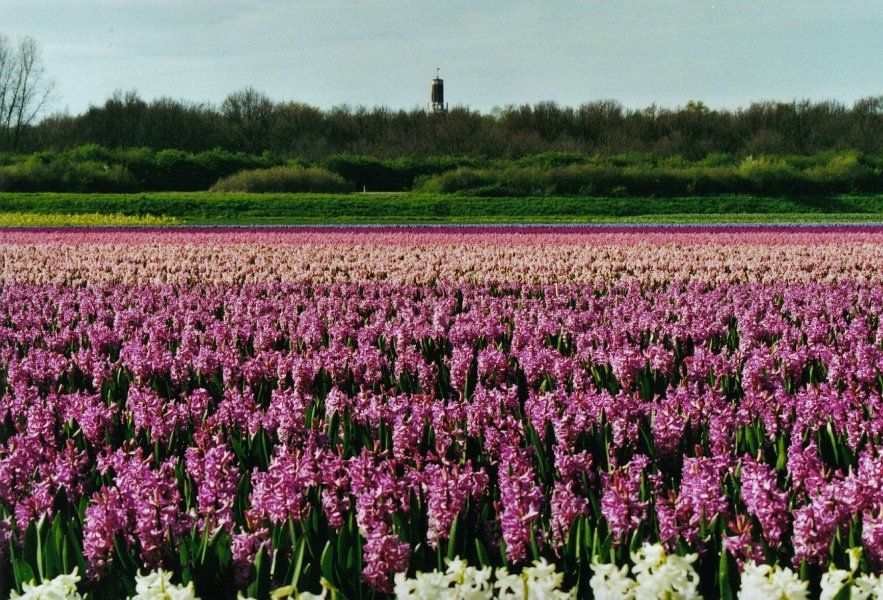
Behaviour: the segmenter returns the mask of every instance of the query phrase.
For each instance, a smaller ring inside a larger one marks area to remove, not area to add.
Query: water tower
[[[447,112],[447,106],[444,102],[444,82],[439,76],[439,69],[437,69],[437,74],[435,79],[433,79],[431,91],[431,109],[433,113],[443,113]]]

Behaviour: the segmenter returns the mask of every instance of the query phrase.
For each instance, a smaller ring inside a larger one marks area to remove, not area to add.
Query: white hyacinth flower
[[[866,600],[883,598],[883,581],[880,576],[870,575],[860,575],[856,577],[855,573],[858,569],[862,550],[859,546],[848,550],[850,565],[850,570],[837,569],[831,564],[828,571],[822,575],[820,600],[832,600],[846,587],[849,591],[849,599],[854,600]]]
[[[410,579],[403,573],[395,574],[395,590],[396,598],[418,600],[438,599],[465,600],[484,600],[492,596],[492,589],[490,583],[492,572],[490,568],[480,569],[470,567],[466,561],[459,559],[447,560],[447,570],[443,573],[436,571],[428,573],[418,573],[415,578]]]
[[[460,579],[458,579],[458,600],[483,600],[489,597],[492,593],[492,587],[491,583],[492,569],[488,567],[481,569],[475,567],[467,566],[462,570]]]
[[[24,600],[82,600],[82,596],[78,593],[76,585],[81,579],[77,573],[76,567],[71,574],[66,574],[60,575],[51,580],[36,585],[34,581],[23,583],[23,592],[20,596],[16,591],[12,591],[10,598]]]
[[[590,580],[590,586],[596,600],[634,600],[637,583],[629,576],[629,566],[623,565],[620,569],[611,563],[599,563],[596,558],[591,565],[593,574]]]
[[[546,599],[564,600],[575,597],[572,592],[566,592],[559,589],[563,582],[564,577],[563,573],[557,573],[554,565],[548,563],[542,558],[529,567],[524,567],[521,577],[525,580],[527,591],[527,600],[542,600]]]
[[[136,595],[130,600],[199,600],[195,595],[195,590],[191,581],[186,587],[171,583],[172,573],[160,569],[142,576],[140,572],[135,577],[136,589]]]
[[[418,573],[414,579],[408,579],[404,573],[395,574],[395,586],[394,591],[397,598],[412,600],[428,600],[434,598],[444,599],[453,598],[453,591],[450,587],[452,578],[445,573],[435,571],[428,573]]]
[[[520,575],[516,574],[510,574],[506,568],[499,568],[495,571],[496,579],[494,588],[498,590],[496,597],[501,599],[510,600],[523,600],[526,594],[524,581]]]
[[[783,600],[804,600],[808,599],[808,582],[800,580],[798,574],[789,568],[781,568],[777,567],[773,572],[773,581],[779,595],[775,597]]]
[[[702,600],[698,591],[699,577],[692,565],[699,556],[695,553],[683,557],[676,555],[667,555],[661,544],[646,544],[631,556],[635,565],[633,569],[636,581],[635,600]]]
[[[796,573],[789,568],[773,567],[766,564],[758,565],[752,561],[745,565],[741,575],[741,584],[738,596],[738,600],[753,600],[757,598],[767,598],[771,600],[808,600],[808,582],[801,581]]]
[[[490,567],[476,568],[468,565],[463,559],[447,560],[447,568],[445,572],[418,573],[414,578],[408,578],[404,572],[394,575],[396,599],[403,600],[490,600],[496,599],[513,600],[569,600],[575,597],[574,592],[565,592],[559,589],[563,581],[563,574],[557,573],[555,567],[544,560],[535,561],[532,566],[525,567],[521,574],[510,573],[506,568],[499,568],[494,572]]]
[[[840,569],[834,569],[833,565],[827,572],[822,575],[820,600],[832,600],[841,590],[845,586],[850,585],[852,572]],[[850,598],[853,599],[863,600],[866,596],[856,596],[851,593]]]
[[[323,576],[320,581],[323,589],[321,593],[317,594],[310,592],[298,592],[296,587],[293,585],[284,586],[271,591],[270,596],[270,600],[325,600],[329,590],[336,590]],[[243,599],[241,597],[237,600],[254,600],[252,599]]]
[[[854,585],[851,591],[851,600],[879,599],[883,599],[883,578],[879,575],[861,575],[854,580]]]
[[[323,589],[323,590],[320,594],[316,594],[309,592],[300,592],[297,596],[297,600],[325,600],[327,596],[327,590]]]
[[[764,564],[757,565],[752,561],[745,564],[744,568],[741,574],[741,583],[738,595],[738,600],[750,600],[756,598],[774,598],[776,591],[772,581],[772,566]]]

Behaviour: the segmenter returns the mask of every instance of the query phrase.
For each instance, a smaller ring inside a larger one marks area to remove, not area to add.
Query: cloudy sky
[[[220,103],[228,93],[250,85],[277,100],[296,100],[324,108],[345,104],[411,109],[428,103],[430,81],[440,67],[449,102],[488,112],[495,106],[551,100],[574,106],[591,100],[615,98],[628,107],[683,105],[689,99],[701,99],[713,107],[735,108],[760,99],[834,99],[849,103],[860,97],[883,94],[883,0],[439,0],[0,0],[0,32],[12,38],[29,34],[42,45],[47,72],[56,80],[55,111],[81,112],[91,104],[100,104],[115,90],[136,90],[145,100],[161,96]]]

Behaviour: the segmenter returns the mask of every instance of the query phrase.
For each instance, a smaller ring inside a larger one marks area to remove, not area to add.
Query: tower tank
[[[439,76],[437,68],[437,76],[432,80],[431,95],[431,108],[434,113],[446,112],[447,108],[444,102],[444,81]]]

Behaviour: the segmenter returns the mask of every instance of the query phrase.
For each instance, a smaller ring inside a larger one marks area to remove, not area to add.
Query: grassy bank
[[[813,197],[807,198],[772,198],[734,195],[673,198],[523,197],[484,198],[423,194],[235,194],[195,192],[191,193],[95,194],[10,193],[0,194],[0,214],[69,215],[80,224],[91,215],[117,215],[125,217],[161,217],[185,224],[253,224],[346,223],[581,222],[770,222],[883,221],[883,195]]]

